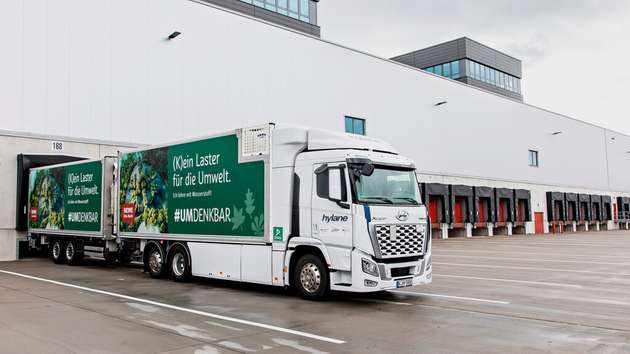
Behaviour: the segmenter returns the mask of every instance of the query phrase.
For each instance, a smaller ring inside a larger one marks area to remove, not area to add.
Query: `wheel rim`
[[[74,253],[75,253],[74,246],[72,242],[69,242],[66,247],[66,258],[69,260],[73,259]]]
[[[58,259],[61,253],[61,247],[58,241],[53,244],[52,252],[53,258]]]
[[[315,264],[311,263],[306,263],[302,268],[300,272],[300,279],[302,287],[305,290],[309,293],[313,293],[319,290],[321,283],[321,273],[319,269]]]
[[[151,253],[149,260],[149,266],[152,272],[155,273],[160,273],[162,265],[162,257],[160,252],[156,250]]]
[[[185,264],[185,258],[182,254],[178,252],[173,256],[172,267],[174,273],[177,277],[181,277],[184,274],[186,265]]]

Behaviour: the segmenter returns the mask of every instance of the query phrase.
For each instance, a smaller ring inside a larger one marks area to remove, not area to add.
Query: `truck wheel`
[[[329,281],[328,272],[320,257],[310,254],[306,254],[299,259],[294,269],[293,284],[303,298],[310,300],[320,300],[325,298],[329,290]]]
[[[146,265],[145,267],[148,271],[151,277],[156,278],[163,278],[165,271],[165,265],[166,261],[162,249],[154,244],[149,244],[145,249],[145,259]]]
[[[81,253],[77,252],[76,241],[72,240],[68,240],[70,241],[66,242],[65,249],[65,256],[67,264],[72,265],[76,265],[80,263],[83,255]]]
[[[65,262],[66,261],[65,254],[65,249],[64,245],[62,241],[58,239],[54,239],[51,244],[51,257],[54,263],[57,264],[61,264]]]
[[[170,273],[173,279],[177,282],[184,282],[189,280],[191,275],[191,269],[190,260],[187,253],[186,249],[182,246],[175,246],[169,253],[169,263]]]

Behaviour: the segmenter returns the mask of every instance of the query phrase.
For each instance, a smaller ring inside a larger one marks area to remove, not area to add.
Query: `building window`
[[[311,0],[300,0],[300,20],[305,22],[309,22],[310,21],[309,14],[309,1]]]
[[[277,12],[286,16],[287,14],[288,16],[288,0],[277,0]]]
[[[243,2],[250,4],[287,16],[306,22],[310,22],[310,0],[239,0]]]
[[[529,160],[529,166],[534,167],[538,167],[539,165],[538,151],[534,150],[528,150]]]
[[[442,67],[443,76],[447,77],[451,77],[450,63],[445,63],[447,64],[443,64]]]
[[[356,134],[361,135],[365,135],[365,119],[358,118],[347,116],[345,118],[345,132],[348,133]]]
[[[467,59],[465,64],[468,72],[468,76],[475,79],[512,92],[520,94],[521,90],[520,79],[516,77],[506,74],[495,69]],[[458,75],[459,78],[459,72],[455,73],[453,67],[451,67],[452,76]]]
[[[460,65],[459,61],[454,61],[452,62],[451,63],[451,70],[452,78],[455,79],[459,78],[460,76]]]
[[[421,69],[428,72],[434,73],[441,76],[453,79],[457,79],[460,78],[460,60],[450,62],[441,64]]]
[[[265,8],[268,10],[276,12],[277,10],[275,0],[265,0]]]

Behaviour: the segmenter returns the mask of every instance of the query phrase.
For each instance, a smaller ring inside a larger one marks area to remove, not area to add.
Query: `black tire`
[[[185,282],[191,279],[191,263],[189,258],[188,253],[184,246],[176,245],[169,252],[169,260],[168,264],[171,277],[177,282]]]
[[[70,240],[66,242],[64,250],[66,260],[67,264],[72,265],[76,265],[80,264],[83,258],[83,254],[82,253],[77,251],[77,242],[74,240]]]
[[[116,253],[107,253],[104,258],[106,263],[109,265],[113,265],[117,263],[119,259],[118,254]]]
[[[295,288],[304,299],[311,300],[320,300],[325,299],[329,292],[329,275],[326,267],[320,257],[310,254],[305,254],[297,262],[293,271],[293,283]]]
[[[51,257],[52,259],[55,264],[62,264],[66,262],[65,251],[65,247],[64,242],[60,239],[53,239],[50,244],[50,249]]]
[[[154,278],[161,278],[165,276],[166,270],[166,261],[163,249],[159,246],[155,244],[151,243],[145,247],[144,254],[145,269],[149,272],[150,276]]]

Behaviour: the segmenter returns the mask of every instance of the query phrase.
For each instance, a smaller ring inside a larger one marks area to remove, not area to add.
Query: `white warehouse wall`
[[[170,141],[267,121],[295,123],[343,131],[345,114],[367,119],[367,134],[390,141],[404,154],[412,157],[422,173],[496,180],[580,189],[630,192],[630,154],[630,137],[511,100],[381,59],[188,0],[5,0],[0,7],[0,31],[3,35],[3,54],[0,58],[0,109],[1,129],[107,140],[153,143]],[[540,150],[540,168],[528,167],[527,149]],[[183,33],[172,42],[164,39],[175,30]],[[438,101],[449,101],[445,105],[434,107]]]

